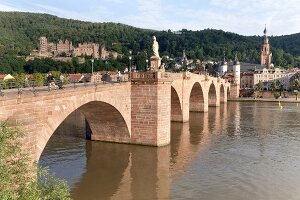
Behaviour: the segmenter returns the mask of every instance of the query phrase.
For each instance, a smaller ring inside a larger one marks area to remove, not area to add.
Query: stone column
[[[182,83],[183,84],[182,89],[183,87],[182,92],[183,93],[182,100],[182,110],[183,118],[182,122],[188,122],[189,120],[190,105],[189,98],[190,100],[190,95],[187,89],[188,88],[188,84],[192,84],[188,82],[190,81],[189,80],[185,80],[185,78]],[[190,86],[189,88],[191,88]]]
[[[165,78],[161,78],[162,74],[159,72],[147,72],[143,73],[136,74],[136,78],[132,79],[131,94],[131,111],[132,125],[131,129],[132,133],[131,138],[132,143],[156,146],[162,146],[170,144],[170,126],[171,98],[171,81]]]

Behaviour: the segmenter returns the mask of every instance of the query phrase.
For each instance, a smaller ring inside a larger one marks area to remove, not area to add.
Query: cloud
[[[121,17],[120,20],[124,23],[128,23],[139,27],[163,30],[171,29],[174,30],[178,30],[184,28],[195,30],[201,30],[207,28],[221,29],[227,31],[234,32],[245,35],[261,35],[264,28],[264,24],[268,25],[269,35],[275,35],[288,34],[300,32],[300,4],[299,0],[290,0],[284,3],[280,0],[213,0],[207,1],[201,0],[197,3],[191,2],[188,4],[175,2],[173,3],[165,4],[160,0],[137,0],[138,11],[133,14]],[[205,2],[208,6],[204,6]]]

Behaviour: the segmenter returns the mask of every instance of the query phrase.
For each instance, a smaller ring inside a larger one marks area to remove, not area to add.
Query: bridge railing
[[[48,91],[49,92],[53,90],[57,90],[69,88],[77,88],[90,86],[94,86],[108,84],[117,84],[125,82],[128,82],[128,80],[124,80],[122,79],[118,80],[114,80],[107,78],[100,81],[86,82],[88,81],[67,81],[55,80],[48,82],[46,80],[42,80],[38,81],[37,80],[17,81],[0,81],[0,96],[3,96],[11,94],[16,94],[20,95],[27,92],[31,92],[35,94],[35,93]]]

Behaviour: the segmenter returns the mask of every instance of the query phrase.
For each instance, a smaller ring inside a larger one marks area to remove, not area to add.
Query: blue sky
[[[220,29],[245,35],[261,35],[266,23],[268,27],[268,31],[270,35],[282,35],[296,33],[300,32],[300,0],[201,0],[84,0],[0,0],[0,11],[24,11],[46,13],[52,14],[61,17],[97,22],[118,22],[131,25],[138,27],[160,30],[165,30],[170,29],[174,31],[184,28],[192,30],[200,30],[208,28]]]

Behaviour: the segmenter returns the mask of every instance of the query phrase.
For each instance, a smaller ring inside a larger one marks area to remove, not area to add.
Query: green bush
[[[274,92],[273,95],[275,99],[277,99],[281,96],[279,92]]]
[[[66,200],[70,199],[69,190],[67,184],[63,181],[57,179],[53,176],[48,173],[46,169],[38,169],[37,177],[35,175],[37,167],[33,163],[26,154],[22,153],[21,148],[21,140],[24,134],[18,130],[14,128],[9,128],[6,122],[1,122],[0,125],[0,200],[16,200],[14,199],[22,200],[59,200],[61,199]]]

